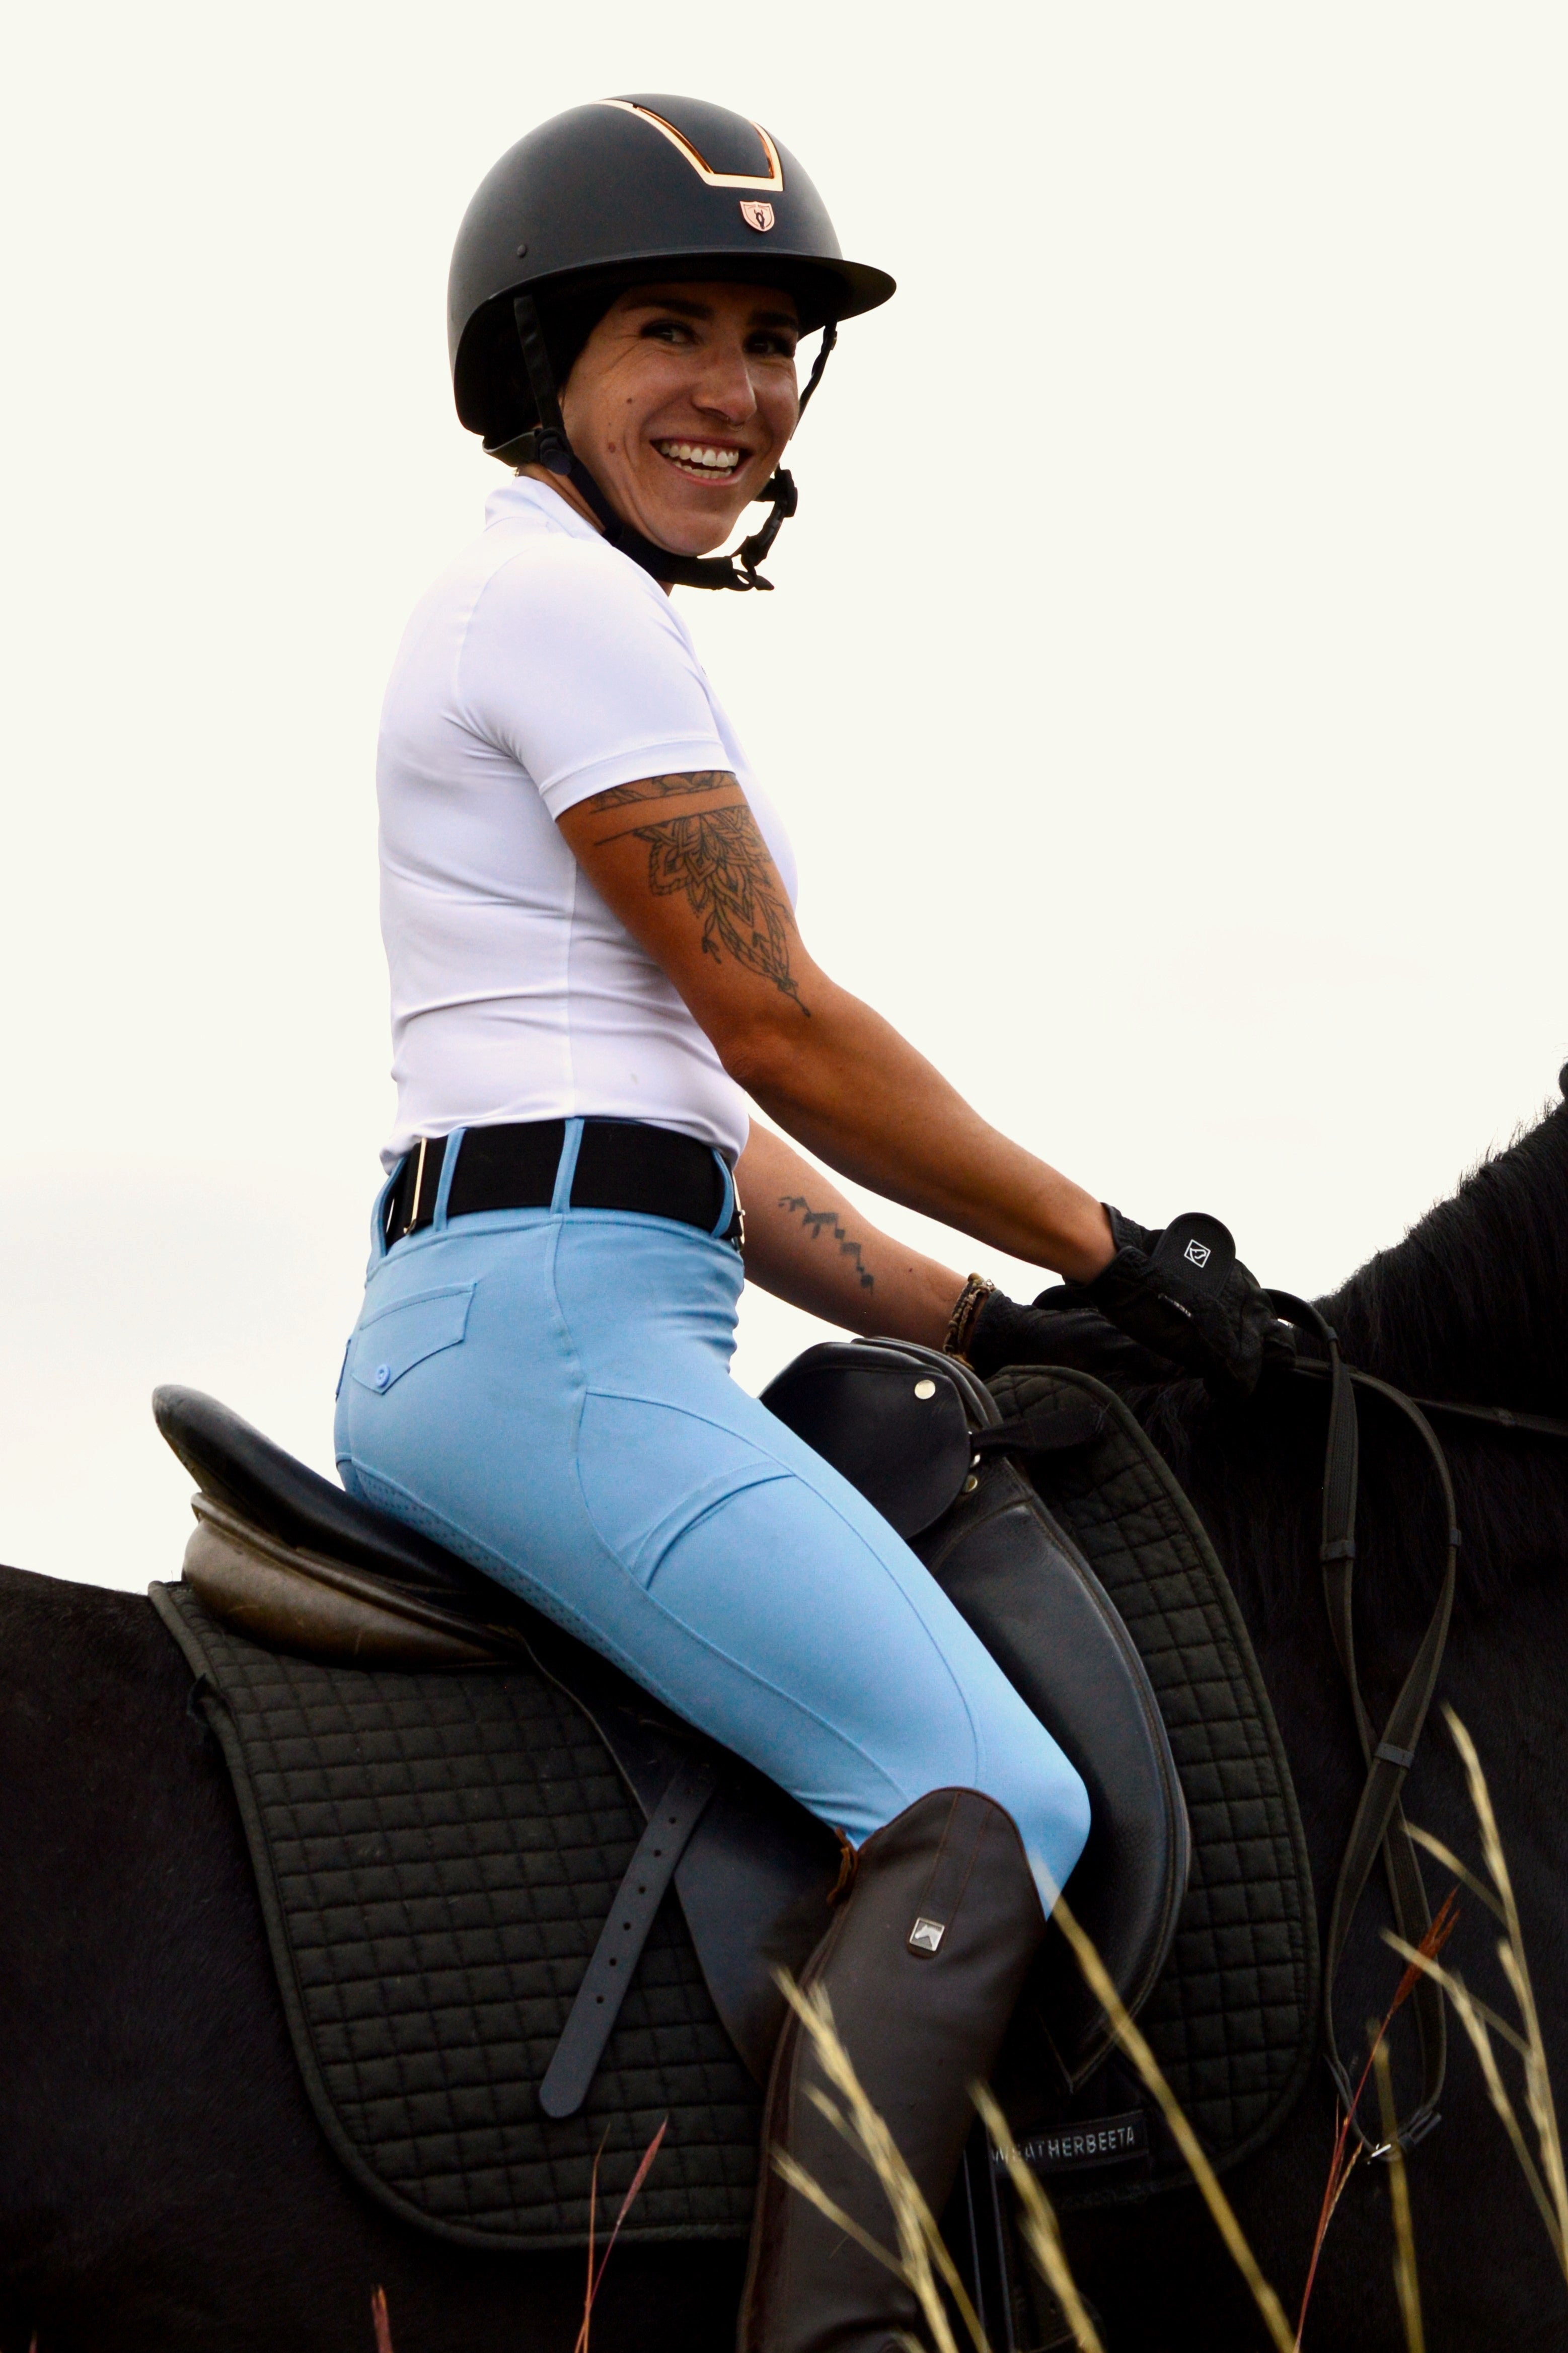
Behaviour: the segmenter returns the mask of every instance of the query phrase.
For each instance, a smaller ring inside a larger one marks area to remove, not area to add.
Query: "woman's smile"
[[[658,453],[689,479],[711,483],[731,482],[752,453],[735,446],[671,439],[658,439],[652,444]]]

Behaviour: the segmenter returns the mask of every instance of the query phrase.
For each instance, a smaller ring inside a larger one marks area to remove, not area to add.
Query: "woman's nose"
[[[744,422],[755,414],[758,404],[746,353],[738,349],[731,353],[713,353],[694,391],[695,405],[734,424]]]

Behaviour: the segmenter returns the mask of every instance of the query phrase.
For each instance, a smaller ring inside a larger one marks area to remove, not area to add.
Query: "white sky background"
[[[391,1088],[375,892],[373,757],[380,692],[406,613],[501,479],[452,417],[442,324],[447,257],[471,188],[525,128],[585,97],[691,90],[761,118],[812,170],[848,251],[898,275],[895,303],[848,328],[793,459],[803,493],[764,599],[680,595],[714,680],[797,837],[807,941],[1012,1133],[1151,1225],[1194,1206],[1223,1215],[1262,1279],[1302,1291],[1330,1286],[1551,1097],[1568,1035],[1560,911],[1564,871],[1565,20],[1549,5],[983,5],[955,16],[887,3],[725,13],[698,34],[639,0],[565,8],[277,0],[267,10],[92,5],[26,13],[8,46],[6,470],[0,1206],[0,1558],[114,1585],[178,1573],[189,1481],[156,1439],[146,1399],[160,1378],[210,1388],[319,1467],[331,1468],[331,1388],[355,1306]],[[816,1328],[764,1299],[747,1305],[739,1368],[754,1388]],[[995,1254],[936,1239],[960,1270]]]

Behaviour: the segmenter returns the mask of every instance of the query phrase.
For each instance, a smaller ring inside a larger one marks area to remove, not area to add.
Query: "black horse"
[[[487,2257],[410,2231],[358,2191],[327,2147],[308,2105],[287,2037],[235,1805],[216,1751],[187,1708],[189,1673],[143,1600],[0,1571],[5,1704],[0,1714],[0,2353],[371,2353],[373,2289],[385,2287],[397,2353],[570,2353],[582,2314],[583,2256]],[[1568,1444],[1446,1423],[1466,1546],[1442,1691],[1476,1736],[1490,1777],[1552,2055],[1562,2075],[1568,1989]],[[1419,1394],[1568,1414],[1568,1106],[1559,1108],[1325,1303],[1350,1360]],[[1279,1377],[1247,1406],[1220,1407],[1186,1383],[1147,1398],[1146,1418],[1209,1525],[1253,1631],[1295,1772],[1320,1890],[1331,1889],[1358,1790],[1359,1757],[1315,1570],[1325,1403],[1321,1387]],[[1427,2342],[1435,2353],[1568,2353],[1568,2292],[1464,2045],[1455,2051],[1442,2123],[1409,2160]],[[1266,2342],[1250,2303],[1194,2191],[1070,2220],[1069,2252],[1113,2353],[1177,2353]],[[1409,1431],[1374,1402],[1363,1407],[1361,1609],[1363,1667],[1372,1705],[1390,1698],[1436,1595],[1444,1533],[1432,1481]],[[730,2342],[744,2250],[726,2244],[619,2248],[594,2316],[595,2353],[723,2353]],[[1277,2139],[1227,2185],[1259,2259],[1289,2306],[1299,2298],[1336,2126],[1331,2084],[1321,2070]],[[1363,2163],[1331,2226],[1307,2333],[1319,2353],[1397,2353],[1386,2172]],[[1408,1812],[1465,1853],[1477,1847],[1457,1757],[1434,1725],[1408,1789]],[[1346,2046],[1387,2000],[1398,1967],[1379,1945],[1377,1899],[1369,1896],[1341,2013]],[[1468,1903],[1449,1957],[1505,2009],[1490,1920]]]

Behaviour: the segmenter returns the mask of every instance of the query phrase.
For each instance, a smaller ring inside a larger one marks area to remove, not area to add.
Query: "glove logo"
[[[1184,1260],[1201,1271],[1206,1266],[1212,1255],[1211,1247],[1203,1243],[1194,1238],[1188,1240],[1183,1253]]]
[[[775,214],[773,206],[765,201],[742,200],[739,206],[742,218],[751,228],[761,233],[771,231],[775,225]]]

